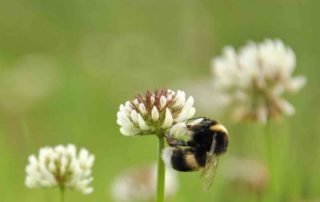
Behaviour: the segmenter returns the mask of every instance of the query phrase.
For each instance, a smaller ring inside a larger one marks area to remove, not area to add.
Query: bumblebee
[[[228,145],[228,133],[226,128],[215,120],[211,120],[207,118],[201,118],[200,122],[193,124],[187,125],[187,129],[190,133],[190,140],[186,141],[174,138],[172,134],[166,134],[165,138],[167,142],[170,147],[166,148],[163,152],[162,157],[167,166],[171,166],[174,170],[185,172],[202,170],[202,176],[205,181],[205,188],[209,188],[212,183],[218,163],[219,157],[227,151]]]

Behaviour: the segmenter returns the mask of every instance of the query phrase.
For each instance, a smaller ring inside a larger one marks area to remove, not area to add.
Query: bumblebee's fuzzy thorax
[[[188,129],[193,132],[192,135],[192,139],[188,142],[199,150],[204,150],[208,152],[210,149],[213,141],[215,141],[216,146],[214,152],[216,155],[220,155],[226,152],[227,151],[228,143],[228,133],[227,129],[216,121],[208,119],[204,119],[203,121],[196,125],[192,126]]]

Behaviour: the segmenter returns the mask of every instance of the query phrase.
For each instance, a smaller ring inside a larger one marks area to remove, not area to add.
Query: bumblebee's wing
[[[203,170],[201,175],[204,179],[204,189],[207,191],[211,186],[213,182],[216,172],[216,171],[218,164],[219,160],[217,156],[214,154],[211,158],[206,161],[208,161],[205,166]]]
[[[187,129],[191,131],[196,132],[202,129],[203,126],[202,121],[205,119],[203,118],[198,118],[194,119],[190,122],[187,125]]]
[[[201,175],[204,179],[204,186],[205,190],[208,190],[212,184],[213,181],[216,173],[216,171],[218,164],[218,157],[214,152],[216,145],[216,143],[214,139],[213,141],[210,150],[207,155],[207,159]]]

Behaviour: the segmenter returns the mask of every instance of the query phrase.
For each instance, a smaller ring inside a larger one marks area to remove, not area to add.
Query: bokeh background
[[[215,98],[210,92],[210,60],[220,54],[223,47],[230,44],[239,47],[249,40],[261,41],[266,38],[280,38],[296,52],[297,60],[296,75],[306,75],[308,79],[307,85],[301,92],[288,98],[296,108],[297,115],[272,124],[271,131],[273,142],[275,160],[272,166],[276,172],[274,187],[275,201],[319,201],[320,193],[320,134],[319,130],[320,114],[320,54],[319,0],[270,0],[266,1],[246,0],[231,0],[217,1],[207,0],[167,1],[139,0],[135,1],[125,0],[67,0],[0,0],[0,183],[0,202],[36,201],[58,201],[58,189],[29,190],[24,185],[25,170],[28,154],[37,153],[41,146],[72,143],[87,148],[97,156],[93,174],[95,178],[93,185],[95,189],[93,194],[86,196],[70,191],[66,195],[66,201],[112,201],[110,187],[114,178],[126,169],[136,165],[152,163],[156,159],[157,149],[157,141],[155,137],[130,138],[120,135],[119,128],[116,124],[116,113],[120,104],[131,98],[138,92],[163,87],[186,90],[188,94],[194,94],[199,115],[218,119],[228,127],[230,134],[230,146],[228,154],[223,157],[213,187],[207,192],[203,191],[198,173],[179,173],[180,187],[179,192],[166,200],[171,202],[204,201],[272,201],[268,188],[259,189],[228,180],[224,173],[224,162],[231,158],[237,157],[254,159],[265,163],[264,125],[232,123],[226,115],[216,113],[209,103]]]

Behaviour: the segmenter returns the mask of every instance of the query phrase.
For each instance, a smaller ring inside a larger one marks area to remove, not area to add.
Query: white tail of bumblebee
[[[164,162],[167,167],[171,167],[172,168],[171,158],[174,150],[174,148],[165,148],[162,152],[162,158]]]

